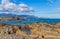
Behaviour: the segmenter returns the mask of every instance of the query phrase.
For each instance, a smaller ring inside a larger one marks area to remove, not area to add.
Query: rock
[[[43,39],[48,38],[46,39],[54,38],[52,39],[58,38],[56,39],[60,38],[60,25],[59,27],[60,23],[51,24],[39,22],[35,22],[37,23],[28,24],[24,26],[20,27],[22,26],[18,27],[20,26],[10,25],[0,25],[0,39]],[[29,34],[27,34],[28,31]],[[3,27],[2,28],[2,26],[3,26]],[[57,27],[56,28],[56,26],[57,26]]]
[[[60,23],[55,23],[51,25],[54,25],[52,26],[60,27]]]
[[[17,26],[12,26],[13,32],[16,33],[16,31],[20,28]]]

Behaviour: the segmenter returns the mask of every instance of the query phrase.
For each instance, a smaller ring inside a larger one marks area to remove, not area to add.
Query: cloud
[[[33,12],[33,11],[32,7],[30,7],[27,5],[22,3],[22,4],[17,5],[19,6],[18,10],[20,10],[22,12]]]
[[[50,6],[53,6],[54,4],[54,0],[47,0],[48,2],[49,7]]]
[[[60,12],[60,7],[56,8],[53,10],[56,10]]]
[[[54,0],[47,0],[51,3],[54,3]]]
[[[33,12],[34,11],[32,7],[30,7],[27,5],[23,3],[19,4],[18,5],[13,3],[9,2],[9,0],[2,0],[2,3],[0,5],[0,11],[9,12],[15,12],[19,13],[23,12],[21,13],[28,12]]]

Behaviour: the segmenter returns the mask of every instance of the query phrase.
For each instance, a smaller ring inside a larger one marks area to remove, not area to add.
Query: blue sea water
[[[60,19],[40,19],[39,22],[45,22],[49,24],[57,23],[60,22]]]
[[[31,20],[26,19],[28,20],[23,20],[23,22],[27,23],[25,24],[30,24],[36,22],[44,22],[45,24],[45,22],[49,24],[60,22],[60,19],[29,19]]]
[[[60,22],[60,19],[28,19],[26,20],[19,20],[23,22],[21,23],[18,21],[8,20],[0,21],[0,23],[4,23],[8,24],[15,25],[23,26],[24,24],[22,23],[29,24],[36,22],[44,22],[45,24],[45,22],[50,24]]]

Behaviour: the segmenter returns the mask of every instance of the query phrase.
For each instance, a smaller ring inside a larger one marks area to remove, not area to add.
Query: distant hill
[[[0,14],[0,17],[4,16],[5,17],[11,17],[16,16],[12,14],[8,14],[2,13],[4,14]]]
[[[46,22],[52,24],[50,23],[60,22],[60,19],[56,19],[46,18],[39,17],[41,18],[31,15],[17,15],[19,17],[19,20],[27,24],[28,24],[36,22]],[[5,17],[15,17],[16,15],[12,14],[0,14],[0,17],[4,16]]]

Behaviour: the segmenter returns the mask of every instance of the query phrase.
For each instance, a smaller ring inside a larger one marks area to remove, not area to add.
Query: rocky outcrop
[[[58,23],[51,24],[54,26],[59,27],[60,27],[60,22]]]
[[[53,25],[46,23],[41,23],[38,22],[34,23],[27,25],[31,31],[32,32],[28,35],[31,37],[44,38],[50,37],[55,38],[60,38],[60,28],[57,27]]]
[[[56,38],[56,39],[59,39],[60,38],[60,27],[59,27],[60,26],[59,23],[56,23],[56,24],[48,24],[48,23],[36,22],[36,23],[28,24],[24,26],[16,26],[16,25],[6,25],[6,24],[2,24],[0,25],[0,39],[4,38],[3,39],[49,39],[50,38],[52,39],[52,38],[55,39]],[[58,25],[59,25],[59,26]],[[56,26],[57,26],[57,27]],[[5,36],[5,37],[4,37]],[[17,36],[17,37],[16,37]]]

